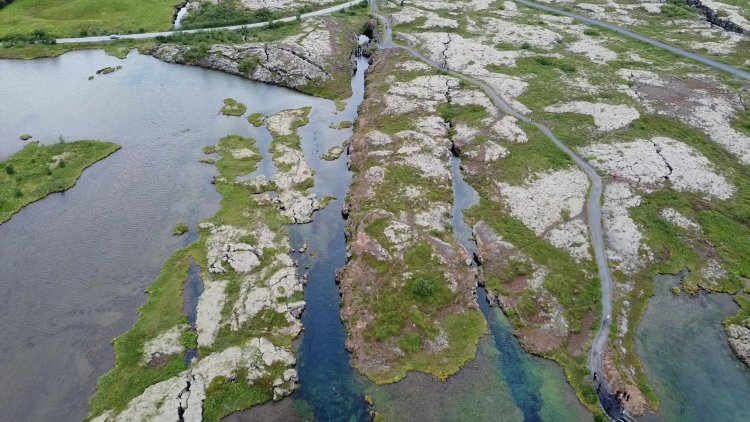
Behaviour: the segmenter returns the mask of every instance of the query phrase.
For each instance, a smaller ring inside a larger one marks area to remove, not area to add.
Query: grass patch
[[[187,232],[188,231],[188,227],[185,223],[181,222],[178,222],[175,226],[175,227],[172,234],[175,236],[179,236]]]
[[[483,106],[474,104],[466,105],[456,105],[448,103],[443,103],[438,106],[438,112],[444,121],[455,123],[464,123],[475,126],[480,125],[482,120],[489,118],[490,116]]]
[[[203,420],[209,422],[218,421],[230,414],[270,400],[273,397],[268,388],[255,384],[249,385],[248,383],[240,381],[245,378],[240,373],[237,377],[238,381],[230,382],[223,379],[215,379],[210,385],[207,391],[207,397],[203,404]]]
[[[0,10],[0,36],[12,34],[27,33],[33,30],[44,30],[56,37],[70,37],[169,30],[172,26],[172,20],[179,0],[110,0],[105,2],[98,0],[78,0],[73,2],[65,0],[23,0],[13,2]]]
[[[264,115],[261,113],[254,113],[250,115],[249,115],[247,119],[249,124],[250,123],[255,127],[260,127],[263,123],[265,119]]]
[[[30,203],[37,201],[52,193],[65,191],[74,185],[84,170],[93,164],[120,149],[118,144],[95,141],[75,141],[42,146],[37,142],[30,142],[20,151],[4,161],[0,162],[0,198],[0,223],[7,221],[14,214]]]
[[[224,106],[220,109],[221,114],[229,116],[233,116],[238,117],[243,115],[247,111],[247,107],[243,104],[232,98],[225,98],[224,101]]]

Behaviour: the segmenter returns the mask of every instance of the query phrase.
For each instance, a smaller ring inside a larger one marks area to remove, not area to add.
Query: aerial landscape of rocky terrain
[[[190,420],[417,420],[408,403],[437,402],[433,420],[498,420],[744,420],[750,392],[750,4],[743,0],[483,0],[325,1],[251,0],[145,1],[150,19],[127,15],[130,0],[110,9],[90,0],[65,9],[58,0],[0,1],[0,89],[9,93],[0,103],[0,239],[16,239],[0,251],[1,291],[26,297],[0,312],[13,328],[2,338],[8,361],[0,372],[14,383],[0,390],[0,406],[11,409],[0,420],[68,419],[97,421]],[[97,247],[79,246],[93,267],[68,276],[89,282],[74,293],[84,299],[23,324],[14,320],[25,302],[53,310],[54,296],[34,296],[39,289],[58,289],[55,271],[24,276],[22,262],[67,260],[64,252],[42,255],[42,236],[28,230],[38,212],[61,232],[60,250],[77,249],[61,219],[80,192],[89,192],[74,213],[93,228],[74,231],[84,244],[95,238],[129,238],[105,257]],[[56,360],[46,376],[64,379],[57,394],[19,401],[35,384],[19,374],[36,359]],[[137,236],[118,225],[95,229],[88,209],[119,217],[137,215],[152,228]],[[81,340],[57,346],[44,340],[47,327],[76,331]],[[63,92],[39,111],[27,103],[44,101],[42,88],[68,85],[82,94]],[[126,290],[117,290],[115,264],[139,267]],[[129,208],[99,199],[115,179]],[[114,115],[87,119],[72,113],[92,107]],[[131,181],[113,169],[119,162],[137,174]],[[147,196],[161,201],[134,211]],[[174,120],[160,133],[163,112]]]

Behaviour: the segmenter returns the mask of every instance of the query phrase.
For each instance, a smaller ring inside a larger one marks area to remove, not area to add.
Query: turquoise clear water
[[[724,318],[736,312],[737,308],[729,295],[701,293],[698,297],[690,297],[684,294],[675,297],[669,289],[680,281],[674,276],[665,275],[656,277],[656,295],[651,299],[637,331],[636,350],[643,363],[645,371],[660,401],[660,411],[642,419],[648,421],[750,421],[750,370],[734,356],[728,345],[725,332],[721,322]]]

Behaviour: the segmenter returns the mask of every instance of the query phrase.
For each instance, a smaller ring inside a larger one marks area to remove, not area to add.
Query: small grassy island
[[[245,105],[232,98],[225,98],[224,101],[224,106],[220,109],[221,114],[229,116],[234,116],[238,117],[243,115],[247,110]]]
[[[0,223],[7,221],[14,214],[30,203],[37,201],[52,193],[65,191],[74,185],[84,170],[93,164],[120,149],[119,145],[112,143],[88,140],[42,146],[37,142],[31,142],[20,151],[5,161],[0,162]]]

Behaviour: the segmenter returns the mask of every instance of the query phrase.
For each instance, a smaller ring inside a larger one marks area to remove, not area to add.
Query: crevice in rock
[[[706,16],[706,20],[713,25],[721,28],[727,31],[742,34],[748,33],[747,31],[735,23],[718,15],[718,12],[710,8],[703,4],[702,0],[687,0],[688,5],[699,10],[702,14]]]
[[[324,74],[329,77],[331,76],[323,67],[307,58],[302,55],[298,52],[288,48],[283,48],[282,45],[278,45],[274,47],[280,50],[285,51],[293,55],[314,67]]]
[[[665,164],[668,169],[668,174],[664,176],[665,181],[666,180],[670,180],[670,177],[673,171],[673,167],[671,165],[668,161],[661,153],[662,148],[655,143],[653,143],[653,144],[655,148],[655,152],[661,157]]]
[[[190,394],[191,382],[188,380],[184,389],[180,393],[177,397],[180,402],[178,406],[177,412],[178,420],[180,422],[184,422],[184,414],[188,407],[188,402]]]

